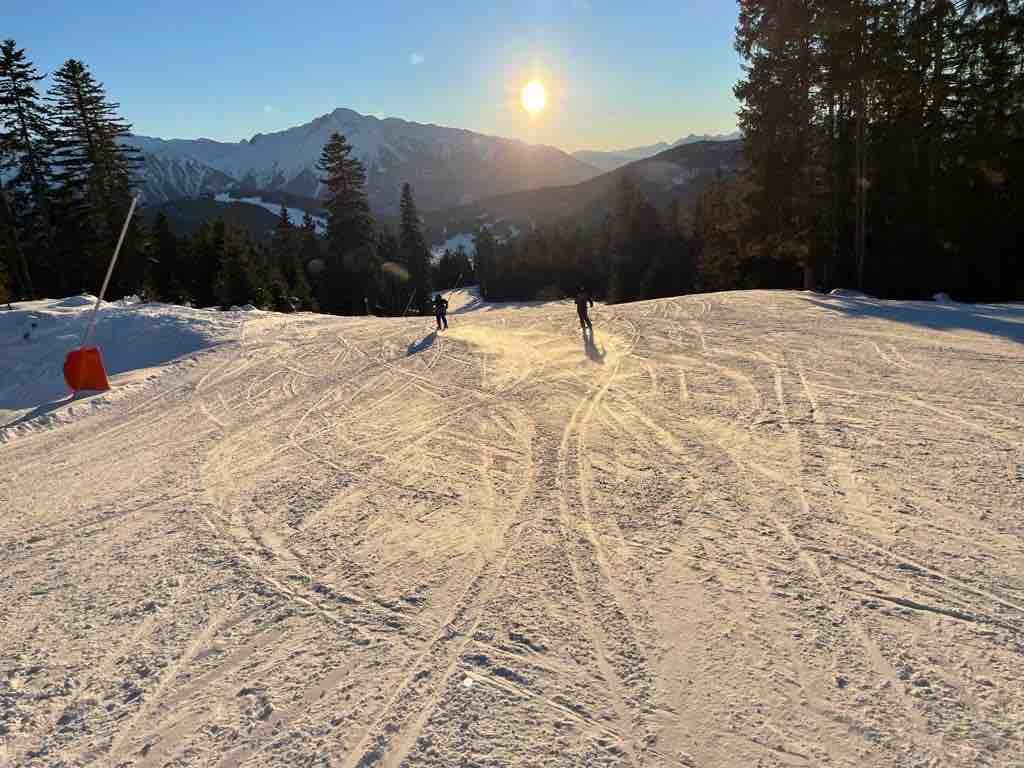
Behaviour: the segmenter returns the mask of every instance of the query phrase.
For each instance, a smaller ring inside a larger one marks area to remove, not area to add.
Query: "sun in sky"
[[[537,115],[543,111],[547,102],[547,96],[545,87],[543,83],[537,80],[532,80],[523,87],[521,94],[521,102],[524,109],[532,115]]]

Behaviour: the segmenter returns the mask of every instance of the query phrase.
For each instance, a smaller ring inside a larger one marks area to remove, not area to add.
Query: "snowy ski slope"
[[[179,359],[150,381],[54,427],[29,429],[0,448],[0,765],[203,766],[1012,766],[1024,749],[1024,307],[906,303],[759,290],[596,308],[594,341],[580,337],[571,303],[490,306],[466,291],[452,297],[449,332],[431,335],[432,320],[226,313],[215,343]]]
[[[239,202],[258,206],[278,215],[281,208],[281,204],[264,201],[262,197],[242,197],[236,198],[226,193],[220,193],[215,196],[216,202],[227,203]],[[302,226],[306,211],[297,208],[286,207],[289,220],[292,225],[298,227]],[[326,218],[313,215],[312,219],[317,233],[324,234],[327,227]]]

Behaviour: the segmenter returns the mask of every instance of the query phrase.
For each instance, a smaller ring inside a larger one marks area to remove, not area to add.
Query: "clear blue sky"
[[[42,70],[50,72],[70,57],[84,59],[140,135],[233,140],[297,125],[340,106],[383,117],[392,116],[552,144],[568,149],[616,149],[674,139],[689,133],[733,131],[737,106],[731,90],[741,71],[731,42],[738,9],[732,0],[583,0],[458,3],[403,0],[307,0],[295,3],[227,0],[181,0],[148,4],[137,0],[36,0],[5,9],[0,35],[14,38]],[[540,117],[530,119],[519,106],[518,91],[532,77],[546,83],[550,105]]]

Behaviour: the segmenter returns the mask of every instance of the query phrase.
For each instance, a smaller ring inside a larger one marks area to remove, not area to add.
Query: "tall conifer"
[[[8,178],[0,190],[5,199],[0,202],[7,210],[0,212],[13,228],[9,234],[15,255],[18,293],[28,295],[33,293],[32,268],[30,261],[37,263],[48,256],[50,237],[49,187],[50,169],[50,115],[35,85],[44,79],[12,39],[0,42],[0,177]]]
[[[118,116],[119,105],[109,100],[101,84],[97,82],[85,64],[70,58],[54,75],[50,95],[54,120],[53,178],[57,187],[57,200],[64,225],[70,229],[72,236],[64,239],[69,258],[73,257],[75,239],[88,260],[78,265],[85,284],[97,283],[129,205],[131,192],[140,163],[138,150],[126,143],[132,127]],[[129,238],[123,258],[131,259],[134,236]]]

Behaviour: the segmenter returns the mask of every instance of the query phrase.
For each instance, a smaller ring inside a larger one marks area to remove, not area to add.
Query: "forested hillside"
[[[843,2],[743,0],[735,43],[745,63],[744,77],[736,86],[748,165],[748,176],[727,193],[739,215],[734,241],[719,244],[736,261],[775,260],[798,266],[805,272],[805,285],[854,285],[884,296],[924,297],[941,290],[963,298],[1007,299],[1024,297],[1024,260],[1019,249],[1024,233],[1024,4],[1017,0],[860,0]]]
[[[743,1],[735,44],[745,63],[743,80],[736,85],[743,134],[742,173],[719,173],[708,183],[689,186],[689,198],[650,182],[649,166],[636,163],[577,186],[493,199],[466,210],[470,214],[530,218],[535,230],[513,242],[484,237],[478,265],[486,294],[502,298],[563,294],[579,281],[613,301],[655,297],[696,290],[764,287],[828,289],[853,286],[884,297],[924,298],[943,291],[961,299],[1007,300],[1024,298],[1024,112],[1024,3],[919,1],[779,2]]]
[[[612,302],[738,288],[858,288],[883,297],[923,298],[940,291],[965,300],[1006,300],[1024,297],[1024,74],[1024,2],[861,0],[851,2],[742,0],[734,42],[745,66],[736,90],[743,141],[681,145],[579,184],[522,191],[420,216],[409,184],[402,185],[400,221],[373,220],[369,206],[368,171],[348,138],[334,133],[323,150],[314,183],[326,191],[327,236],[291,226],[285,213],[275,229],[248,214],[223,216],[204,201],[184,212],[173,203],[169,222],[151,213],[132,223],[112,290],[178,301],[249,303],[346,313],[415,311],[432,291],[478,278],[488,299],[525,299],[567,295],[581,285]],[[142,169],[138,155],[126,142],[131,129],[84,63],[71,59],[52,76],[48,95],[40,92],[42,76],[13,41],[6,41],[0,59],[0,298],[68,294],[96,288]],[[476,259],[449,252],[440,264],[431,264],[427,246],[460,233],[476,235]]]
[[[410,185],[404,185],[398,235],[370,217],[366,169],[344,136],[332,134],[320,154],[318,183],[325,189],[326,237],[320,235],[310,215],[300,227],[293,224],[284,205],[277,217],[258,206],[199,199],[145,209],[130,222],[110,291],[110,295],[140,294],[153,299],[206,306],[251,304],[280,310],[315,309],[338,314],[400,314],[426,304],[433,281],[443,282],[459,261],[452,253],[440,265],[431,265]],[[131,128],[85,63],[71,58],[50,77],[51,85],[45,95],[41,90],[44,77],[12,39],[0,47],[0,301],[97,291],[142,175],[142,161],[130,142]],[[461,263],[457,279],[469,278],[469,264]]]

